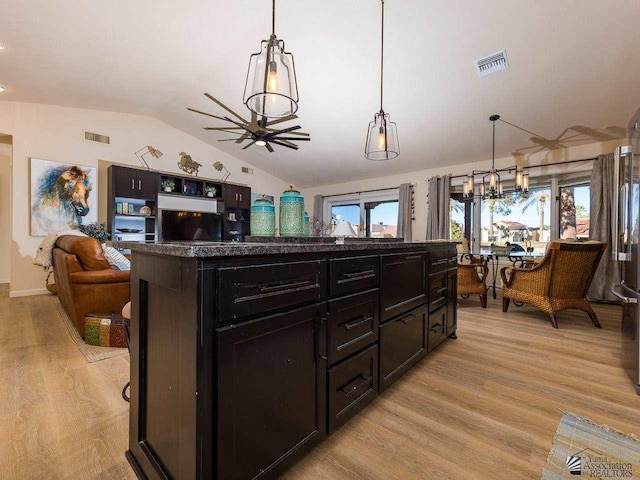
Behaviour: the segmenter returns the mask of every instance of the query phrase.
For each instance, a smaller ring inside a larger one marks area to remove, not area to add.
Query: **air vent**
[[[480,59],[474,60],[478,76],[483,77],[496,72],[509,68],[506,50],[502,50]]]
[[[246,167],[242,167],[242,173],[253,174],[254,172],[253,168]]]
[[[110,143],[110,137],[108,136],[90,132],[86,131],[85,130],[84,135],[85,140],[100,143],[109,145]]]

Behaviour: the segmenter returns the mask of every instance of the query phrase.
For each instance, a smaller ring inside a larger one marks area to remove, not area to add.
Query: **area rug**
[[[72,340],[75,345],[90,363],[96,362],[124,354],[128,354],[128,349],[124,348],[116,348],[95,346],[86,344],[75,327],[73,323],[64,310],[57,296],[50,296],[55,309],[59,313],[68,332]]]
[[[584,478],[593,479],[640,479],[640,443],[637,438],[616,431],[606,426],[597,425],[582,417],[571,413],[565,412],[559,424],[547,462],[542,474],[542,480],[570,479]]]

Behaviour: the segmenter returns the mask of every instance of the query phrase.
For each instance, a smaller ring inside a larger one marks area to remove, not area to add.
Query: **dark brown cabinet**
[[[251,189],[252,188],[229,184],[223,186],[223,201],[224,199],[226,209],[243,209],[250,210],[251,206]]]
[[[352,257],[335,259],[331,259],[329,263],[330,277],[330,295],[336,295],[377,287],[379,283],[379,256],[364,256],[362,257]]]
[[[380,374],[379,378],[380,386],[380,392],[384,390],[407,371],[427,353],[427,335],[428,307],[424,305],[380,326],[379,346],[380,350]]]
[[[457,327],[457,269],[448,270],[448,274],[447,315],[447,336],[452,336],[454,339]]]
[[[385,321],[422,304],[427,301],[427,264],[428,258],[426,253],[418,252],[385,255],[381,256],[381,321]]]
[[[329,400],[328,405],[328,432],[332,433],[361,410],[377,396],[378,388],[378,344],[372,346],[329,370],[328,391]]]
[[[119,197],[140,199],[151,200],[155,200],[157,196],[158,186],[157,187],[158,175],[154,172],[116,166],[111,166],[112,172],[113,186],[114,196]]]
[[[218,357],[217,422],[218,426],[217,479],[241,480],[277,477],[280,472],[326,436],[326,364],[321,358],[323,351],[325,304],[321,303],[218,330],[217,336]]]
[[[428,321],[428,351],[430,352],[437,347],[440,343],[446,339],[447,335],[447,314],[448,310],[446,306],[443,307],[436,311],[429,314]]]

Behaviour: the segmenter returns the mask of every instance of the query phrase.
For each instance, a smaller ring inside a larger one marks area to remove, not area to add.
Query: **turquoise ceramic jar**
[[[256,200],[251,207],[250,216],[251,214],[251,235],[256,236],[275,237],[275,208],[272,201],[263,194],[262,196]]]
[[[302,237],[304,230],[304,200],[299,191],[295,190],[291,184],[290,189],[283,192],[283,194],[280,198],[280,209],[279,224],[281,237]]]

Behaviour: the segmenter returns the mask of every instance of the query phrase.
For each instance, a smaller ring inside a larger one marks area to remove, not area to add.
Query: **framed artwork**
[[[45,236],[52,232],[74,228],[81,224],[97,223],[97,168],[81,166],[39,159],[30,158],[30,201],[31,211],[30,234],[34,236]]]

